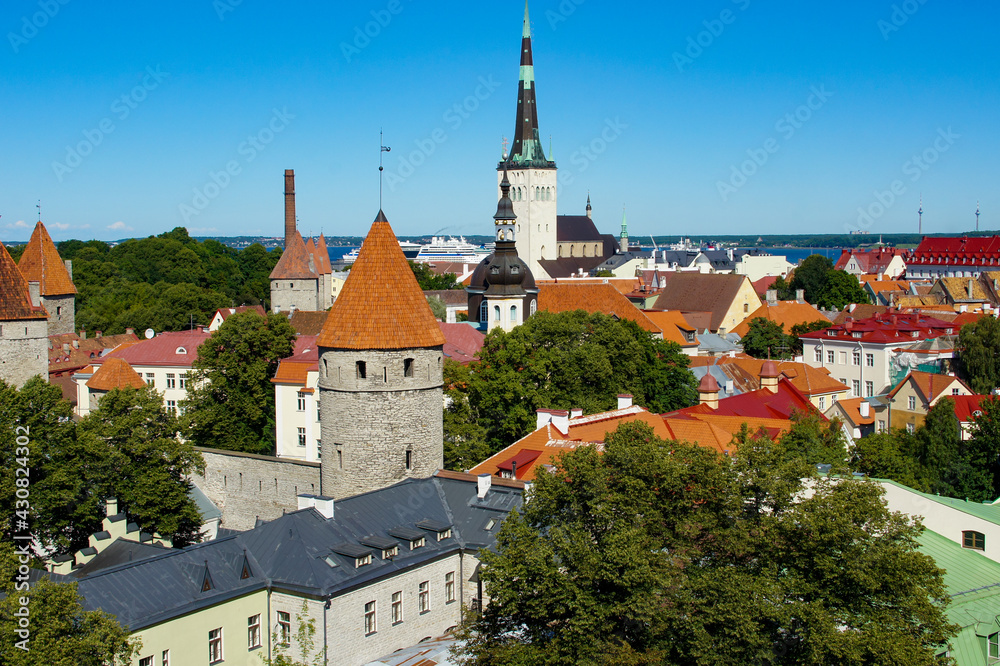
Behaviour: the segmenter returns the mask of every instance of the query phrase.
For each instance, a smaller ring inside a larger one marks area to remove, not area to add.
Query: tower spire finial
[[[41,222],[41,214],[40,199],[39,199],[36,205],[36,206],[38,213],[38,222]]]
[[[380,127],[380,149],[379,172],[379,209],[381,213],[382,207],[383,175],[384,168],[382,162],[382,154],[391,151],[391,148],[384,145],[384,134],[382,129]]]
[[[528,0],[526,0],[525,4],[525,8],[523,24],[523,28],[522,37],[525,38],[530,39],[531,35]]]
[[[509,154],[515,168],[523,166],[546,168],[554,168],[555,164],[550,156],[546,157],[545,151],[541,143],[536,104],[536,96],[531,37],[530,20],[526,1],[522,38],[515,136]]]
[[[977,200],[976,221],[976,230],[978,233],[979,229],[980,207],[980,202],[978,201]]]

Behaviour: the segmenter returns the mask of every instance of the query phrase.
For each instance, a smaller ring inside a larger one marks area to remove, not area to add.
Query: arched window
[[[501,317],[501,313],[500,306],[498,305],[494,307],[494,321],[498,323],[500,322]]]
[[[570,257],[574,257],[575,255],[575,245],[570,245]]]
[[[510,310],[510,322],[512,325],[516,325],[518,321],[517,316],[517,309],[516,305],[511,305]]]
[[[534,315],[537,310],[537,301],[533,298],[530,303],[530,315]]]
[[[563,254],[564,247],[560,245],[558,248],[558,256],[562,258]]]
[[[479,322],[487,323],[488,315],[488,302],[484,299],[481,303],[479,313]]]

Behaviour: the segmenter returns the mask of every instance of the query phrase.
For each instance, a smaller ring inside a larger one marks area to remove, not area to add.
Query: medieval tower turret
[[[318,348],[321,434],[322,493],[337,499],[389,486],[405,478],[427,478],[443,466],[442,374],[444,337],[383,212],[379,213],[316,342]]]
[[[40,286],[37,281],[28,282],[21,273],[4,246],[0,242],[0,379],[15,386],[19,387],[34,375],[39,375],[44,379],[48,380],[48,355],[47,324],[48,314],[41,304]]]
[[[18,268],[28,283],[37,282],[39,286],[41,304],[47,311],[49,315],[47,330],[48,335],[75,333],[75,296],[77,291],[72,280],[71,262],[62,260],[54,244],[43,223],[39,220],[18,264]]]
[[[323,310],[330,306],[331,272],[325,241],[321,236],[321,247],[314,245],[311,238],[307,244],[297,229],[295,197],[294,170],[285,170],[284,239],[284,249],[281,257],[270,275],[271,308],[272,312],[300,310],[313,311]]]

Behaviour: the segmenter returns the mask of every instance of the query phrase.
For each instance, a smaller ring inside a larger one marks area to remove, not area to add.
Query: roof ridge
[[[309,267],[310,253],[300,233],[295,233],[287,243],[279,260],[270,274],[269,279],[317,279],[316,269]],[[314,263],[316,257],[313,255]]]
[[[41,296],[76,294],[77,291],[67,268],[65,265],[43,223],[39,221],[36,226],[18,264],[19,269],[26,280],[39,282]]]
[[[44,307],[32,305],[28,282],[15,263],[4,245],[0,241],[0,294],[4,295],[0,303],[0,321],[24,320],[29,319],[48,319],[48,314]]]

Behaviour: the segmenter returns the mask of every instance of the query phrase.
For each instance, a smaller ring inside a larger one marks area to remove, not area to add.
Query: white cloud
[[[214,228],[188,228],[189,233],[198,233],[215,232],[219,230],[213,227]]]
[[[121,221],[118,221],[110,225],[108,225],[107,229],[115,231],[130,231],[133,229]]]
[[[61,223],[50,223],[49,226],[59,230],[64,231],[70,229],[72,225]]]
[[[27,223],[23,220],[19,220],[16,222],[7,224],[6,227],[10,229],[31,228],[31,225]]]

